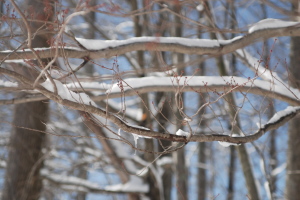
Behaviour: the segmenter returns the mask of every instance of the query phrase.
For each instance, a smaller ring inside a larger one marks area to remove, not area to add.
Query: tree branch
[[[80,43],[84,46],[87,47],[86,43],[101,43],[102,45],[98,47],[94,47],[88,51],[83,49],[71,47],[58,47],[58,52],[53,51],[53,47],[47,48],[35,48],[36,53],[38,54],[40,58],[49,58],[54,57],[56,52],[58,57],[78,58],[89,57],[90,59],[109,58],[118,55],[122,55],[128,52],[135,51],[168,51],[186,54],[209,55],[223,55],[247,46],[251,44],[267,38],[286,36],[300,36],[300,28],[298,24],[292,26],[277,28],[267,28],[254,31],[244,36],[234,38],[230,40],[218,40],[198,39],[194,39],[171,37],[141,37],[131,38],[127,40],[86,40],[77,38]],[[8,56],[7,60],[13,60],[22,58],[31,59],[35,59],[36,57],[32,51],[28,49],[20,50],[10,55],[11,51],[0,51],[0,58],[1,60]],[[104,43],[105,47],[102,47]]]

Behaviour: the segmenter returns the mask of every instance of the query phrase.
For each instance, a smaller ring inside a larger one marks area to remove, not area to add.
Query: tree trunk
[[[299,194],[300,182],[300,139],[299,135],[300,125],[299,127],[300,116],[296,116],[293,120],[290,121],[289,126],[289,135],[288,146],[287,157],[286,182],[285,195],[286,193],[285,199],[289,200],[298,199]],[[290,61],[290,73],[292,76],[293,80],[291,81],[291,85],[296,88],[300,89],[300,56],[299,58],[300,52],[300,37],[291,37]],[[299,11],[300,7],[299,2],[295,0],[291,0],[292,6],[292,11]],[[300,20],[296,18],[295,20]]]
[[[44,147],[46,136],[44,133],[34,132],[34,131],[16,127],[14,127],[10,137],[9,156],[5,180],[5,184],[2,199],[5,200],[19,200],[24,199],[33,200],[39,198],[42,187],[42,182],[41,177],[39,174],[40,170],[43,166],[42,149]],[[48,114],[48,104],[44,102],[35,102],[33,103],[19,104],[15,106],[14,123],[15,126],[26,127],[31,129],[45,131],[46,127],[42,122],[46,122]]]
[[[12,131],[10,136],[9,155],[8,153],[7,169],[5,177],[4,189],[2,195],[2,200],[30,200],[39,199],[42,189],[42,179],[40,175],[40,170],[43,166],[43,157],[42,148],[45,146],[46,134],[41,132],[34,131],[34,130],[43,131],[47,130],[45,124],[48,119],[48,101],[42,101],[38,102],[19,104],[15,106],[13,125]],[[44,7],[51,8],[49,1],[45,2],[32,0],[28,2],[28,12],[33,14],[35,19],[42,20],[50,20],[54,10],[49,10],[49,12],[44,12]],[[46,47],[50,45],[46,42],[52,37],[49,35],[36,35],[32,40],[32,47]],[[19,72],[33,80],[37,77],[30,70],[22,69],[25,67],[18,66],[24,71]],[[33,35],[44,23],[39,23],[35,22],[30,24]]]
[[[176,172],[175,170],[176,181],[177,199],[180,200],[188,199],[187,182],[188,173],[187,171],[185,159],[185,149],[184,147],[180,149],[173,153],[174,158],[176,162]],[[178,16],[174,16],[174,29],[172,35],[176,37],[182,37],[182,25],[181,20]],[[184,61],[184,55],[182,54],[174,53],[173,56],[173,63],[176,64],[183,63]],[[179,108],[180,105],[175,105],[174,109],[175,117],[180,120],[182,117],[180,113]],[[177,0],[174,4],[174,11],[179,14],[181,13],[181,6]],[[181,124],[177,124],[176,130],[180,129],[178,128],[183,128]],[[179,73],[177,69],[177,73],[180,74],[180,71]],[[182,103],[184,102],[179,102]]]

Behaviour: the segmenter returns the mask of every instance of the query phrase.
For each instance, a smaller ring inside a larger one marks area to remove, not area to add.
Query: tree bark
[[[293,120],[290,121],[289,128],[289,138],[288,142],[287,161],[286,178],[285,199],[290,200],[298,199],[299,194],[300,182],[300,139],[299,135],[300,125],[299,127],[300,116],[296,116]],[[290,73],[292,77],[291,84],[294,87],[300,89],[300,56],[299,58],[300,52],[300,37],[291,37],[290,61]],[[299,2],[295,0],[291,0],[292,6],[292,11],[299,11],[300,7]],[[299,16],[294,19],[299,21]]]
[[[173,153],[174,158],[176,162],[176,170],[175,172],[176,180],[177,200],[181,200],[188,199],[188,195],[187,182],[188,172],[186,167],[185,156],[185,149],[184,147],[180,149]],[[183,25],[181,22],[181,20],[178,16],[174,16],[174,29],[172,35],[176,37],[182,37],[182,33]],[[184,61],[184,55],[175,53],[173,55],[173,62],[174,64],[183,63]],[[175,105],[174,110],[175,108],[174,112],[176,116],[176,121],[181,119],[182,117],[180,114],[179,107],[177,107],[181,105]],[[181,6],[178,1],[174,1],[174,11],[179,14],[181,13]],[[177,124],[176,131],[180,128],[182,128],[182,124]],[[177,73],[180,74],[180,73],[177,69]]]
[[[2,199],[5,200],[22,200],[26,199],[30,200],[39,199],[40,193],[42,189],[42,181],[39,173],[41,168],[43,167],[42,149],[45,143],[46,137],[45,133],[34,132],[34,131],[16,127],[14,126],[10,137],[9,154],[7,165],[7,169],[5,178],[5,182]],[[13,122],[15,126],[25,127],[36,130],[45,131],[46,127],[43,123],[47,121],[48,111],[48,104],[45,102],[35,102],[33,103],[20,104],[15,106],[14,120]]]
[[[7,165],[7,169],[5,177],[4,189],[2,195],[2,200],[32,200],[39,199],[42,189],[42,178],[40,175],[40,170],[43,166],[43,159],[44,161],[42,150],[45,146],[46,134],[41,132],[37,132],[33,130],[43,131],[47,130],[45,124],[48,119],[48,101],[40,101],[38,102],[19,104],[15,106],[12,132],[11,132],[8,158]],[[35,19],[44,20],[50,20],[53,13],[52,6],[49,1],[45,2],[35,0],[27,1],[28,8],[28,12],[32,14]],[[52,35],[46,34],[48,35],[36,35],[32,40],[32,47],[49,47],[48,41]],[[36,74],[27,69],[22,69],[22,74],[33,80],[36,78]],[[45,23],[39,23],[35,22],[30,24],[30,28],[33,34]],[[50,8],[49,12],[44,12],[44,7]],[[24,68],[23,66],[19,66],[20,68]]]

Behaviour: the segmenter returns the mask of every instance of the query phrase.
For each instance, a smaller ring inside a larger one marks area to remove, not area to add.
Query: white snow
[[[128,28],[132,28],[134,25],[135,24],[131,21],[124,21],[126,22],[122,22],[115,27],[115,30],[120,31],[124,31],[124,29]]]
[[[231,39],[225,40],[218,40],[221,45],[227,45],[233,43],[235,41],[239,40],[243,38],[243,36],[237,36]]]
[[[127,183],[123,184],[110,185],[105,187],[105,190],[110,191],[131,192],[138,192],[145,193],[149,191],[149,186],[148,184],[144,184],[141,178],[140,178],[136,176],[132,175],[131,174],[130,179]]]
[[[69,83],[65,84],[67,88],[72,89],[81,89],[82,86],[85,90],[91,89],[96,90],[98,90],[103,91],[108,90],[110,85],[106,83],[100,82],[80,82],[80,84],[77,82],[71,82],[73,83]]]
[[[260,64],[257,59],[252,56],[245,50],[240,49],[235,52],[238,54],[238,55],[246,59],[250,66],[252,71],[256,72],[258,76],[266,80],[274,82],[276,84],[280,84],[285,82],[278,76],[276,72],[272,71],[271,71],[263,66],[261,62]]]
[[[294,26],[299,24],[299,22],[288,21],[284,21],[279,19],[266,18],[268,19],[264,19],[256,23],[250,27],[248,32],[251,33],[260,30],[270,28],[282,28],[287,27]]]
[[[264,184],[264,188],[266,192],[268,198],[266,199],[272,199],[272,197],[270,189],[270,185],[268,181],[265,181]]]
[[[219,47],[219,41],[215,40],[203,39],[193,39],[177,37],[134,37],[136,38],[132,38],[125,40],[96,40],[90,39],[76,38],[76,40],[86,48],[90,50],[96,50],[105,49],[110,47],[113,48],[119,46],[131,44],[136,43],[160,43],[179,44],[187,46],[208,47]]]
[[[13,53],[11,52],[15,53],[13,52],[19,52],[17,53],[22,52],[31,52],[31,49],[24,49],[20,50],[16,50],[18,51],[12,50],[4,50],[0,52],[5,53]],[[52,48],[34,48],[35,51],[45,51],[50,49]],[[8,60],[6,60],[6,62],[11,62]],[[68,46],[67,48],[69,48]],[[78,49],[77,47],[76,49]],[[17,59],[19,60],[21,59]],[[12,62],[14,62],[13,60]],[[22,61],[18,61],[20,62]]]
[[[287,89],[286,87],[281,84],[272,84],[268,81],[266,81],[255,79],[250,80],[250,81],[246,78],[239,77],[233,76],[187,76],[185,77],[181,77],[180,80],[172,77],[153,77],[133,78],[123,79],[123,90],[120,89],[117,83],[113,84],[114,85],[110,89],[106,91],[106,94],[120,93],[123,92],[150,87],[154,87],[170,91],[177,87],[181,87],[185,86],[186,88],[191,87],[199,87],[227,86],[227,83],[234,85],[238,84],[239,86],[243,85],[247,87],[255,87],[260,88],[267,91],[271,90],[277,93],[288,97],[292,99],[298,99],[294,96],[300,97],[299,91],[291,88]]]
[[[7,166],[7,165],[6,161],[2,160],[0,160],[0,167],[2,168],[6,168]]]
[[[79,102],[87,105],[92,104],[90,105],[96,106],[95,102],[92,100],[90,98],[87,94],[83,93],[77,93],[70,91],[68,87],[67,86],[62,84],[61,82],[57,80],[53,80],[56,86],[58,95],[62,98],[65,99],[75,102]],[[48,78],[44,83],[41,83],[41,87],[42,86],[46,89],[52,92],[54,92],[54,86]]]
[[[300,106],[296,107],[289,106],[284,110],[282,110],[274,114],[272,118],[267,122],[267,124],[271,124],[275,123],[283,117],[295,112],[300,109]]]
[[[219,144],[224,147],[228,147],[232,145],[233,146],[238,146],[242,144],[233,143],[225,142],[218,141]],[[231,137],[240,137],[240,135],[236,134],[232,134]],[[230,133],[223,133],[226,135],[230,135]]]
[[[224,147],[228,147],[232,145],[235,146],[239,146],[240,144],[233,143],[225,142],[218,141],[220,145]]]
[[[139,135],[135,134],[132,133],[132,134],[134,138],[135,147],[136,149],[137,148],[137,142],[139,138]],[[134,155],[136,155],[136,150],[135,148],[135,151]]]
[[[58,174],[49,173],[49,171],[45,170],[41,170],[41,174],[51,180],[62,184],[67,188],[71,190],[78,190],[79,188],[84,191],[84,190],[88,189],[103,190],[97,183],[94,183],[90,181],[72,176],[66,176]],[[110,185],[105,187],[104,186],[104,190],[110,191],[121,192],[130,192],[145,193],[149,191],[149,187],[148,185],[143,183],[142,179],[136,176],[130,175],[130,179],[127,183],[123,184]]]
[[[59,183],[66,184],[81,186],[91,189],[91,188],[96,189],[100,189],[101,187],[96,183],[94,183],[90,181],[83,179],[72,176],[67,176],[60,174],[56,174],[50,173],[50,172],[46,170],[42,170],[41,173],[41,174],[49,179]]]
[[[186,137],[190,135],[190,133],[188,132],[182,131],[184,130],[179,129],[176,133],[176,135],[181,136],[186,136]]]
[[[200,5],[196,6],[196,9],[199,11],[203,11],[204,10],[204,6],[202,4],[198,4]]]
[[[173,161],[172,157],[168,156],[165,156],[161,158],[156,161],[156,164],[160,166],[166,165],[169,164],[173,164],[174,161]]]
[[[18,87],[18,83],[16,83],[8,81],[0,80],[0,87]]]
[[[184,118],[185,121],[190,122],[193,120],[190,118]]]
[[[286,165],[288,164],[284,163],[283,164],[279,166],[273,170],[272,170],[271,174],[272,176],[276,176],[282,172],[283,172],[286,167]]]

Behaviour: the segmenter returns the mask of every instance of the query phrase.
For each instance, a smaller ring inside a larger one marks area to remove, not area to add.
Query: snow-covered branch
[[[123,88],[120,88],[117,83],[112,85],[95,83],[89,83],[87,84],[81,83],[85,91],[107,91],[105,93],[90,97],[94,101],[99,101],[114,98],[118,98],[122,96],[132,96],[144,93],[153,92],[175,92],[179,89],[181,93],[191,91],[201,93],[213,92],[222,95],[229,92],[244,92],[258,95],[265,96],[283,101],[295,106],[300,104],[299,98],[300,96],[299,91],[281,84],[283,83],[276,81],[270,82],[268,77],[266,81],[255,79],[245,79],[247,78],[228,76],[229,77],[201,76],[187,76],[185,77],[178,78],[168,77],[154,77],[132,78],[123,80]],[[21,103],[41,100],[48,99],[44,96],[43,96],[37,94],[26,97],[6,100],[0,100],[0,105]],[[65,87],[71,91],[79,91],[82,89],[76,84],[66,84]],[[271,73],[267,71],[262,73],[264,74]]]
[[[87,112],[107,119],[113,123],[126,132],[133,133],[140,136],[149,137],[159,139],[168,140],[176,142],[207,142],[218,141],[234,143],[244,143],[251,142],[256,140],[260,137],[266,132],[277,128],[293,118],[296,114],[300,112],[300,107],[296,107],[288,112],[284,112],[284,114],[280,114],[280,117],[268,123],[261,128],[255,133],[251,135],[239,137],[232,137],[228,135],[217,134],[207,135],[193,135],[188,138],[184,136],[174,134],[157,132],[143,127],[137,126],[132,125],[128,123],[119,116],[101,109],[97,107],[95,103],[85,94],[75,93],[69,90],[59,82],[55,81],[56,85],[58,89],[58,94],[54,94],[52,86],[48,80],[49,84],[43,83],[45,87],[38,85],[36,88],[38,91],[48,98],[62,105],[70,108],[76,110]],[[24,77],[20,77],[17,73],[10,71],[6,69],[0,68],[0,72],[3,73],[9,74],[21,81],[27,84],[33,84],[32,82]]]
[[[186,54],[209,55],[223,55],[245,47],[260,40],[268,38],[284,36],[300,36],[300,27],[298,22],[290,22],[274,19],[265,19],[253,25],[249,30],[249,34],[243,36],[239,36],[228,40],[193,39],[174,37],[135,37],[125,40],[90,40],[77,38],[78,42],[87,49],[83,49],[71,47],[58,47],[58,57],[79,58],[89,57],[90,59],[109,58],[118,55],[122,55],[128,52],[137,51],[168,51]],[[30,49],[24,49],[26,50],[10,51],[0,51],[0,59],[13,60],[22,58],[33,59],[36,57]],[[36,48],[35,50],[40,58],[49,58],[54,57],[55,51],[52,49],[57,47],[52,47],[50,48]]]
[[[213,76],[186,76],[184,77],[178,77],[174,78],[170,77],[150,77],[136,78],[124,79],[122,84],[124,88],[120,88],[118,84],[114,84],[111,88],[107,90],[106,94],[99,95],[93,99],[96,100],[103,100],[107,98],[114,98],[121,97],[121,95],[126,96],[137,95],[138,93],[159,92],[175,92],[176,90],[180,90],[180,92],[194,91],[200,93],[214,92],[220,95],[230,92],[245,92],[254,94],[259,95],[266,96],[290,103],[292,105],[300,105],[299,97],[300,97],[298,90],[290,89],[282,85],[275,85],[267,81],[260,80],[256,79],[248,79],[240,77],[230,76],[225,77]]]
[[[59,174],[54,174],[44,170],[43,172],[42,170],[42,175],[45,179],[53,184],[59,185],[61,188],[67,191],[91,193],[144,193],[148,192],[148,185],[143,185],[141,181],[140,183],[138,177],[134,177],[128,182],[124,184],[120,184],[108,186],[104,187],[106,188],[101,187],[96,183],[87,180],[72,176],[66,176]]]

